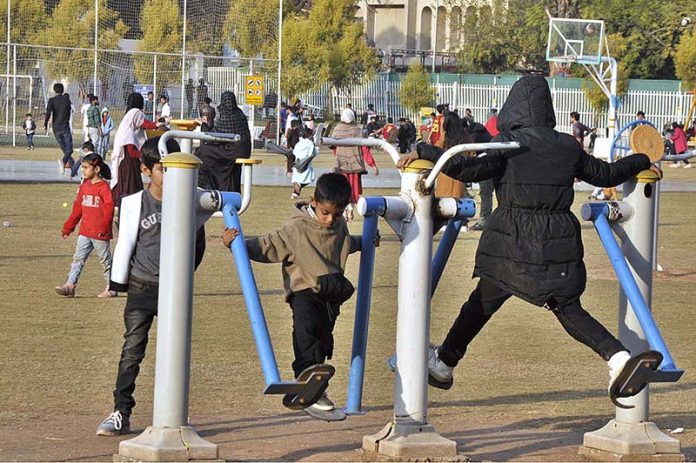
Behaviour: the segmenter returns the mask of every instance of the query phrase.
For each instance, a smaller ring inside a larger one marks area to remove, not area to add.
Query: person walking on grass
[[[312,139],[313,132],[308,126],[302,129],[302,136],[293,149],[294,162],[292,168],[292,179],[293,191],[291,196],[294,200],[300,197],[302,189],[314,180],[314,169],[312,165],[313,160],[319,152],[319,148],[316,147]]]
[[[86,261],[92,251],[96,249],[102,268],[107,288],[96,297],[105,298],[115,297],[117,293],[108,289],[112,261],[112,256],[110,250],[110,241],[112,237],[112,224],[114,212],[114,206],[111,191],[107,182],[111,177],[109,168],[98,154],[92,153],[82,159],[81,164],[83,179],[74,202],[71,215],[64,224],[61,231],[61,238],[67,239],[81,221],[76,249],[70,271],[66,283],[55,288],[57,294],[68,297],[74,297],[77,284]]]
[[[525,76],[514,84],[500,113],[497,126],[501,133],[492,140],[506,142],[517,141],[521,149],[501,152],[492,151],[487,156],[475,158],[455,157],[445,164],[443,172],[465,181],[477,181],[492,177],[499,206],[492,214],[480,237],[473,274],[479,278],[478,284],[462,307],[442,345],[429,347],[429,382],[434,387],[449,389],[453,382],[453,370],[464,356],[469,345],[503,304],[514,295],[537,306],[547,308],[573,338],[589,347],[607,362],[610,374],[609,393],[613,401],[640,392],[641,387],[624,390],[624,386],[645,356],[660,356],[654,352],[629,352],[625,346],[583,308],[580,299],[587,284],[579,222],[571,209],[574,196],[573,186],[575,177],[594,185],[609,187],[620,184],[642,171],[651,168],[650,158],[644,154],[634,154],[609,164],[588,154],[572,136],[554,131],[556,121],[548,82],[541,76]],[[397,167],[404,167],[419,156],[411,153],[400,160]],[[423,151],[426,159],[436,161],[443,152]]]
[[[62,83],[57,83],[52,87],[56,95],[48,100],[44,125],[44,131],[48,134],[48,122],[52,117],[52,128],[55,137],[63,154],[62,159],[58,160],[59,168],[59,172],[63,174],[66,167],[71,168],[74,162],[72,157],[73,147],[73,141],[70,127],[71,111],[71,103],[69,98],[64,94],[64,87]]]

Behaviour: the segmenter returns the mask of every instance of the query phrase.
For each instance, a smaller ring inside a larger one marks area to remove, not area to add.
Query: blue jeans
[[[78,281],[85,263],[92,250],[96,250],[103,269],[103,274],[108,287],[112,262],[112,258],[110,250],[110,240],[99,240],[79,235],[77,241],[76,250],[73,259],[68,278],[68,283],[75,285]]]
[[[110,144],[110,134],[105,134],[100,137],[96,147],[97,153],[104,159],[106,159],[106,155],[108,151]]]
[[[54,135],[58,143],[63,154],[62,161],[64,165],[72,165],[73,161],[72,157],[73,147],[72,133],[67,130],[63,131],[54,132]]]
[[[72,167],[71,168],[71,178],[77,176],[79,171],[81,167],[82,159],[83,161],[84,156],[80,156],[77,161],[78,162],[74,162]]]
[[[31,134],[26,134],[27,144],[28,147],[32,147],[34,146],[33,141],[34,134],[33,133]]]

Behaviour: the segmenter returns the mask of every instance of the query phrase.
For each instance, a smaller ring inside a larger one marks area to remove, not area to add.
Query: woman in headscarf
[[[119,206],[121,197],[135,193],[143,189],[143,185],[140,170],[140,149],[147,139],[144,130],[156,129],[164,124],[159,122],[155,123],[147,120],[142,110],[144,106],[144,99],[140,93],[131,93],[127,98],[127,110],[116,132],[113,151],[111,156],[112,164],[111,170],[112,174],[111,187],[115,206]]]
[[[214,123],[208,120],[206,129],[212,128],[215,133],[237,134],[241,137],[239,143],[227,142],[204,142],[196,149],[195,154],[202,162],[198,180],[198,187],[206,189],[235,192],[241,192],[241,165],[235,163],[237,158],[249,158],[251,154],[251,136],[246,116],[237,105],[235,94],[230,91],[226,91],[221,94],[220,103],[217,107],[219,117],[215,118],[215,110],[209,112],[214,119]],[[201,225],[196,234],[196,266],[201,262],[206,248],[205,237],[205,228]]]
[[[372,167],[374,174],[378,176],[379,172],[369,147],[339,147],[333,147],[336,162],[334,171],[343,174],[348,180],[351,186],[351,197],[350,202],[345,211],[346,220],[351,220],[353,217],[353,210],[362,192],[361,176],[367,173],[366,165]],[[355,114],[351,109],[346,108],[342,111],[340,121],[333,130],[331,134],[331,138],[363,138],[362,131],[355,123]]]
[[[203,163],[199,176],[199,184],[200,188],[237,192],[241,192],[241,165],[236,164],[236,158],[249,158],[251,154],[251,136],[246,116],[237,105],[236,98],[232,91],[224,91],[221,96],[220,103],[217,107],[218,117],[214,123],[214,132],[219,133],[236,134],[240,136],[240,141],[236,143],[230,142],[208,142],[202,143],[195,153]]]

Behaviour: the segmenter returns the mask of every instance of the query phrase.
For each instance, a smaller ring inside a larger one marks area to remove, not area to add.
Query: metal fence
[[[222,91],[233,90],[242,106],[246,103],[245,77],[249,75],[263,75],[264,93],[267,97],[278,93],[278,61],[209,56],[200,54],[160,53],[82,48],[68,48],[0,43],[0,50],[6,51],[5,73],[0,74],[0,134],[5,134],[0,143],[14,142],[21,131],[19,127],[26,113],[33,113],[38,127],[42,127],[47,100],[52,96],[53,83],[62,81],[75,106],[74,129],[79,133],[82,122],[80,114],[80,94],[92,92],[100,96],[100,105],[108,107],[117,125],[124,113],[126,96],[133,91],[167,95],[174,117],[194,117],[203,94],[199,79],[203,79],[206,93],[216,103]],[[417,122],[419,115],[406,110],[399,101],[400,82],[381,74],[374,79],[338,93],[325,84],[316,91],[299,96],[304,104],[325,110],[331,107],[336,114],[349,102],[359,114],[371,103],[379,114],[396,119],[406,116]],[[630,91],[623,96],[618,118],[619,127],[633,120],[637,111],[642,109],[657,128],[677,120],[681,122],[694,96],[685,92],[665,91]],[[479,85],[456,83],[434,83],[438,101],[448,103],[461,114],[469,107],[478,121],[485,121],[490,108],[502,106],[511,87],[508,79],[505,85]],[[562,78],[550,81],[559,130],[570,132],[569,113],[576,110],[586,124],[603,129],[606,124],[606,116],[595,113],[581,88],[563,88]],[[257,128],[275,117],[274,109],[257,107],[253,114]],[[275,107],[275,98],[268,98],[269,102]]]
[[[159,95],[167,96],[174,117],[195,117],[205,95],[217,102],[222,91],[231,89],[237,94],[239,104],[244,105],[247,112],[244,76],[257,74],[267,76],[264,80],[264,94],[277,93],[277,61],[210,56],[199,54],[184,55],[175,53],[162,53],[40,46],[2,43],[0,48],[8,58],[0,76],[0,133],[17,135],[20,131],[19,126],[27,113],[32,113],[38,127],[42,127],[48,99],[53,95],[52,87],[55,82],[62,82],[74,106],[73,129],[78,132],[82,125],[80,108],[84,102],[83,95],[93,93],[100,97],[100,107],[107,107],[117,124],[125,111],[127,94],[140,91],[145,98],[150,90],[155,98],[154,108]],[[273,111],[263,113],[270,118]],[[261,117],[260,106],[256,114]]]
[[[358,113],[367,108],[368,103],[373,104],[377,113],[396,120],[400,117],[407,117],[417,121],[420,116],[404,108],[398,101],[400,82],[389,80],[382,75],[376,79],[360,86],[356,86],[343,94],[330,94],[328,87],[324,87],[318,92],[305,95],[302,100],[317,105],[326,106],[329,98],[333,98],[333,108],[342,108],[349,102]],[[694,95],[686,92],[674,91],[651,91],[631,90],[622,96],[617,119],[619,128],[634,120],[637,112],[642,110],[653,124],[660,129],[666,124],[676,121],[683,122],[687,112],[694,99]],[[451,111],[456,109],[462,115],[467,107],[471,109],[476,121],[486,122],[490,108],[500,109],[508,95],[512,85],[480,85],[453,83],[434,83],[438,102],[449,103]],[[584,91],[577,88],[564,88],[557,82],[561,79],[552,79],[550,84],[557,122],[557,131],[570,132],[569,112],[577,111],[581,116],[581,121],[602,131],[606,129],[608,105],[603,112],[597,113],[590,103]]]

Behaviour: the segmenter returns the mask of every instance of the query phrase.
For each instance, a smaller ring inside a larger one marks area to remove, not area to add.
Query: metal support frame
[[[652,285],[653,229],[657,175],[650,171],[646,171],[624,185],[624,202],[608,203],[585,203],[582,208],[583,219],[592,220],[619,279],[621,287],[619,302],[619,340],[633,353],[643,352],[651,348],[663,353],[663,361],[660,367],[653,375],[650,381],[677,381],[684,372],[676,367],[650,312]],[[621,460],[638,457],[646,461],[683,461],[679,441],[664,434],[649,420],[649,386],[634,397],[622,399],[622,404],[634,407],[627,409],[617,407],[614,419],[597,431],[586,433],[580,453],[589,459],[608,460]],[[621,239],[622,244],[620,249],[613,235],[612,228]]]

